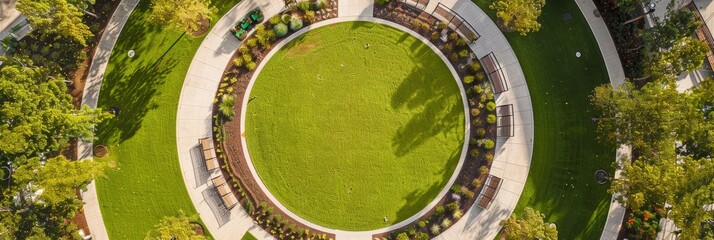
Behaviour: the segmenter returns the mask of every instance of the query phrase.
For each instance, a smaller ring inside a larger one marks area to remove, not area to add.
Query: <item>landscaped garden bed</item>
[[[408,9],[400,3],[392,2],[385,6],[375,6],[375,16],[387,20],[394,22],[411,29],[428,39],[446,55],[461,80],[466,91],[469,113],[462,113],[471,115],[470,130],[468,149],[464,163],[448,193],[438,200],[439,204],[417,220],[398,230],[374,235],[375,238],[402,238],[406,236],[418,239],[436,236],[455,223],[474,203],[486,179],[495,153],[496,123],[494,95],[482,67],[468,46],[469,41],[463,38],[444,24],[426,24],[439,21],[431,16],[419,18],[420,13],[418,9]],[[242,43],[225,72],[214,103],[214,138],[217,144],[217,154],[223,167],[223,174],[233,181],[233,186],[241,204],[262,227],[279,239],[310,236],[317,238],[334,238],[334,236],[316,231],[290,218],[273,204],[262,191],[250,172],[239,140],[246,135],[246,129],[240,129],[240,114],[246,89],[255,69],[272,47],[284,37],[294,33],[287,30],[294,20],[300,18],[305,19],[308,7],[293,7],[257,27],[254,34],[247,37]],[[329,10],[318,13],[316,21],[336,17],[336,1],[326,4]],[[371,48],[367,42],[364,48]],[[248,101],[256,100],[252,96]]]

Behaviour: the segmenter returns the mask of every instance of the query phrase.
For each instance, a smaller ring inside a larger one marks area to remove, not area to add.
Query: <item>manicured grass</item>
[[[258,239],[249,232],[246,232],[241,239],[242,240],[256,240]]]
[[[121,110],[119,116],[98,127],[99,135],[96,143],[110,145],[110,155],[101,160],[116,168],[106,170],[106,178],[101,178],[97,181],[99,201],[105,224],[111,239],[142,239],[164,215],[177,215],[180,209],[189,215],[196,213],[187,193],[182,177],[177,154],[175,128],[178,99],[185,75],[193,56],[204,37],[193,37],[152,24],[148,19],[150,1],[141,1],[130,17],[120,36],[109,62],[99,99],[99,106],[105,109],[117,105]],[[213,23],[238,1],[232,0],[213,0],[219,12],[213,16]],[[135,58],[128,58],[126,53],[132,49],[136,51]]]
[[[588,96],[596,85],[609,83],[608,77],[600,51],[588,25],[574,1],[562,0],[548,0],[540,19],[542,26],[541,31],[524,37],[512,32],[506,35],[519,60],[527,81],[533,104],[534,114],[535,133],[533,157],[527,182],[517,207],[517,212],[526,207],[531,207],[540,211],[546,215],[546,221],[557,223],[560,239],[599,239],[605,223],[609,204],[610,196],[606,191],[609,185],[597,185],[594,180],[594,172],[599,169],[605,169],[612,173],[612,165],[615,155],[613,150],[606,148],[595,139],[595,125],[591,120],[593,109],[589,104]],[[474,1],[494,19],[495,13],[487,7],[491,0],[476,0]],[[564,13],[572,14],[572,20],[564,20]],[[574,57],[577,51],[583,53],[581,58]]]
[[[261,178],[281,203],[304,218],[322,226],[346,230],[369,230],[391,225],[412,216],[436,197],[451,176],[459,160],[464,139],[464,115],[462,99],[454,78],[443,61],[432,50],[417,39],[408,34],[387,26],[362,22],[352,22],[333,25],[313,30],[290,43],[271,58],[259,76],[251,92],[246,121],[246,137],[250,154]]]

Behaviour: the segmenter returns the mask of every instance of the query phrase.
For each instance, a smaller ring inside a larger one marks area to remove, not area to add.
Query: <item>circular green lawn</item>
[[[425,44],[409,34],[388,26],[364,22],[347,22],[314,29],[287,44],[272,57],[260,73],[251,91],[245,120],[247,144],[252,161],[261,179],[276,198],[291,211],[305,219],[325,227],[356,231],[378,229],[404,220],[420,211],[439,194],[454,172],[459,160],[464,142],[464,106],[459,89],[451,73],[443,61]]]

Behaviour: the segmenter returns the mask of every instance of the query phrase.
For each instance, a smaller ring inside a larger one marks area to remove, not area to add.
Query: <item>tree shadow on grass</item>
[[[418,52],[412,59],[416,65],[396,89],[391,98],[391,108],[396,109],[404,109],[417,111],[408,122],[398,130],[392,139],[392,145],[397,156],[403,156],[433,137],[442,134],[451,134],[461,123],[464,114],[460,92],[453,90],[455,86],[439,81],[435,81],[426,73],[444,63],[439,60],[435,61],[431,58],[423,57],[430,49],[422,44],[414,44],[412,50]],[[457,137],[463,140],[463,135]]]
[[[142,121],[147,112],[159,106],[152,99],[161,93],[156,90],[166,82],[166,76],[177,64],[179,60],[171,59],[164,59],[164,57],[171,49],[175,45],[171,45],[162,56],[154,60],[142,61],[136,69],[132,72],[127,72],[116,69],[108,74],[103,85],[102,106],[107,109],[112,106],[118,106],[120,109],[120,115],[105,122],[100,126],[98,135],[101,141],[114,142],[120,143],[132,137],[141,126]],[[118,64],[115,63],[117,67],[126,66],[128,59],[124,59]],[[175,44],[183,36],[183,35],[173,43]]]
[[[455,168],[456,163],[452,166],[445,166],[445,168],[440,170],[441,177],[442,181],[433,183],[433,184],[425,188],[412,191],[404,197],[406,204],[401,207],[396,213],[397,217],[396,221],[402,221],[412,216],[420,211],[433,200],[444,187],[444,185],[448,182],[452,175],[453,174],[458,174],[452,171],[447,171],[446,168]],[[449,157],[449,162],[457,163],[461,153],[460,148],[454,150]],[[396,224],[397,222],[391,223]]]

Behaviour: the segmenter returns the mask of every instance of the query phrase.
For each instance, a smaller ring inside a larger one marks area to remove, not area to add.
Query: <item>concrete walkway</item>
[[[90,66],[88,75],[85,84],[81,104],[86,105],[92,108],[96,108],[100,89],[108,62],[115,44],[128,18],[140,0],[122,0],[108,22],[105,31],[102,35]],[[97,195],[95,181],[93,181],[87,186],[87,190],[81,192],[84,212],[92,239],[103,240],[109,239],[100,210]],[[82,159],[93,160],[93,146],[91,142],[85,142],[79,141],[77,148],[77,153],[78,159]]]
[[[576,3],[587,21],[595,37],[603,57],[610,80],[610,83],[614,86],[618,86],[624,83],[625,75],[617,50],[609,31],[592,0],[577,0]],[[602,240],[617,239],[625,213],[625,209],[616,199],[619,195],[615,193],[612,197],[605,226],[600,239]],[[616,151],[616,162],[625,157],[631,156],[631,149],[627,146],[623,146]],[[619,178],[621,170],[617,169],[614,177]]]
[[[508,217],[515,207],[522,191],[528,174],[533,148],[533,117],[530,97],[524,76],[514,53],[506,39],[493,22],[474,4],[467,0],[446,0],[440,2],[453,9],[463,16],[483,36],[470,46],[479,58],[493,52],[504,71],[510,90],[496,96],[497,105],[513,104],[515,132],[514,137],[497,139],[496,154],[491,171],[492,175],[503,178],[503,185],[488,211],[475,205],[452,227],[435,239],[492,239],[500,229],[499,222]],[[177,128],[177,144],[183,176],[191,198],[206,226],[216,239],[239,239],[247,230],[261,239],[273,239],[253,222],[240,206],[235,208],[230,212],[228,221],[221,223],[218,215],[211,209],[209,201],[201,194],[210,188],[205,181],[197,181],[197,176],[201,175],[202,168],[193,164],[192,149],[196,148],[198,138],[211,136],[211,110],[212,102],[224,68],[240,43],[227,33],[231,24],[256,5],[250,1],[244,1],[233,9],[216,24],[204,41],[195,56],[184,83],[178,109]],[[339,5],[339,18],[314,24],[311,28],[342,21],[364,20],[378,21],[372,17],[373,0],[340,0]],[[372,231],[357,233],[317,227],[336,234],[338,240],[347,239],[371,239]],[[271,0],[260,5],[267,16],[271,16],[282,8],[282,0]],[[427,12],[431,12],[439,1],[432,1],[427,7]],[[219,173],[208,173],[202,179],[208,178]],[[402,26],[395,26],[407,31]],[[280,48],[276,47],[271,53]]]
[[[239,239],[248,231],[260,239],[273,239],[269,234],[253,223],[252,218],[245,212],[241,206],[237,206],[229,211],[220,206],[220,200],[212,196],[212,188],[209,179],[220,174],[220,171],[207,173],[202,164],[196,164],[202,160],[200,154],[195,154],[194,150],[198,145],[198,139],[212,136],[212,121],[211,111],[214,97],[224,70],[233,54],[239,46],[239,41],[229,33],[229,29],[255,7],[261,8],[267,19],[280,11],[284,6],[283,0],[243,0],[229,11],[219,20],[215,24],[202,43],[195,54],[184,81],[179,101],[176,126],[177,146],[180,165],[185,183],[190,197],[203,222],[215,239]]]

